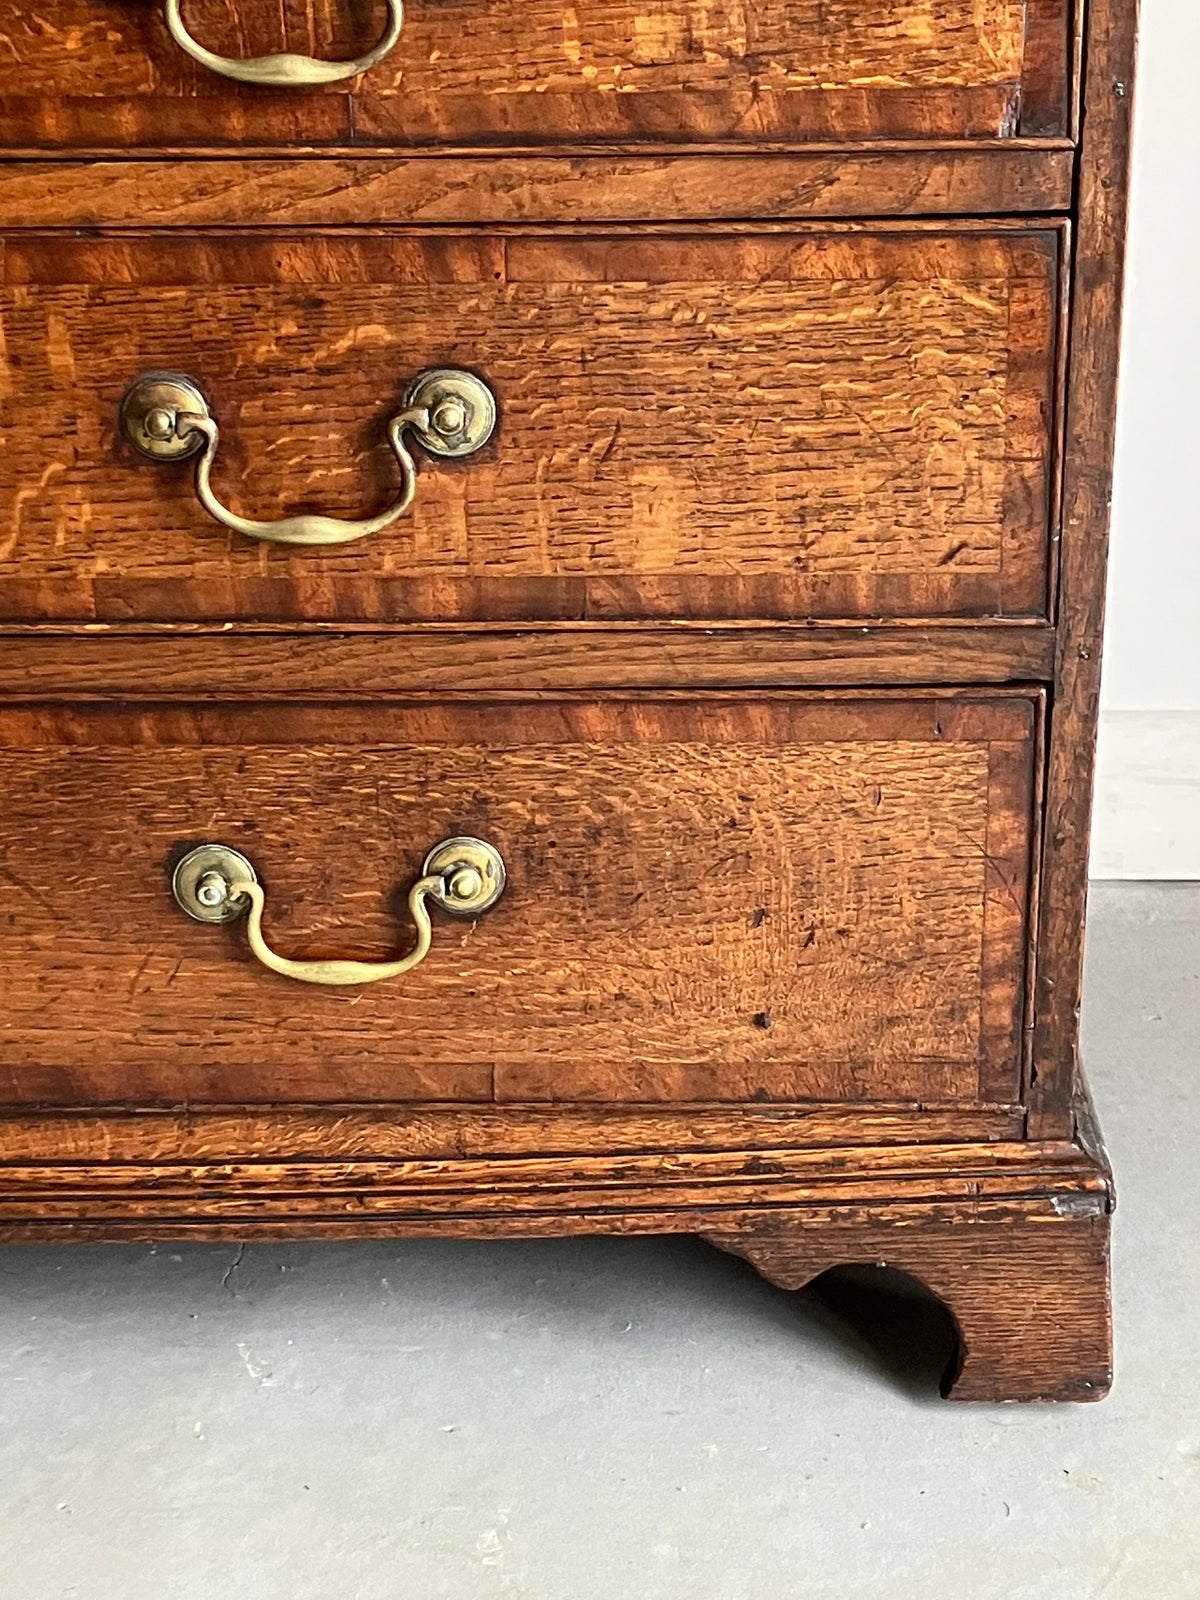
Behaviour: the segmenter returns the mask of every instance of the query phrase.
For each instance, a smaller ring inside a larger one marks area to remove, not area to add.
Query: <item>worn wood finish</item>
[[[1003,142],[991,147],[937,146],[913,149],[763,150],[697,154],[689,152],[467,155],[426,152],[395,159],[345,154],[323,158],[52,161],[27,160],[0,168],[0,227],[219,226],[323,227],[357,223],[365,214],[378,222],[444,224],[670,220],[719,221],[816,217],[974,215],[1066,211],[1072,200],[1074,149]]]
[[[1020,1106],[952,1108],[927,1103],[889,1106],[794,1103],[783,1105],[657,1104],[649,1108],[620,1105],[500,1105],[382,1102],[375,1104],[149,1107],[109,1107],[71,1110],[5,1108],[3,1126],[4,1161],[25,1164],[152,1165],[243,1162],[263,1156],[270,1160],[374,1161],[567,1156],[716,1150],[744,1152],[902,1145],[1012,1143],[1023,1137],[1024,1119]]]
[[[689,231],[176,235],[72,239],[10,233],[4,246],[0,316],[12,366],[0,476],[14,510],[0,552],[2,617],[438,619],[1025,615],[1045,612],[1062,229],[960,225]],[[266,546],[218,528],[195,503],[190,466],[152,467],[113,434],[124,387],[147,368],[188,372],[206,388],[222,427],[216,491],[243,514],[272,516],[305,506],[354,517],[394,496],[396,467],[384,431],[413,375],[436,365],[479,370],[499,395],[501,428],[478,457],[423,467],[413,513],[385,535],[322,551]]]
[[[57,696],[76,701],[153,694],[158,699],[236,700],[331,696],[346,702],[419,691],[466,693],[494,690],[710,688],[889,686],[908,684],[1023,683],[1050,680],[1055,636],[1047,625],[926,627],[792,626],[721,628],[691,625],[514,628],[401,626],[392,629],[311,627],[305,634],[242,625],[228,630],[163,624],[131,630],[104,624],[51,632],[46,625],[29,625],[0,635],[0,694],[11,700]]]
[[[1087,906],[1088,856],[1104,618],[1105,578],[1111,499],[1137,17],[1137,0],[1106,0],[1090,7],[1086,89],[1088,132],[1081,164],[1064,483],[1055,698],[1047,784],[1037,1014],[1030,1103],[1032,1128],[1058,1136],[1072,1127],[1079,1070],[1079,1016],[1083,971],[1083,932]]]
[[[222,142],[235,145],[559,142],[570,139],[672,141],[968,136],[983,139],[1069,131],[1069,24],[1067,0],[763,0],[753,8],[598,0],[575,6],[543,0],[515,8],[468,0],[409,6],[402,38],[389,57],[356,81],[300,94],[235,84],[193,63],[170,41],[158,4],[100,0],[60,0],[48,13],[8,0],[0,6],[0,123],[9,145],[126,146]],[[241,57],[285,49],[343,60],[361,56],[383,32],[385,6],[336,3],[284,7],[262,0],[187,0],[185,18],[194,38],[217,53]]]
[[[945,1300],[960,1329],[961,1357],[946,1382],[955,1399],[1099,1399],[1112,1378],[1107,1258],[1111,1185],[1105,1164],[1072,1143],[1041,1142],[752,1150],[686,1155],[672,1145],[640,1154],[599,1157],[415,1160],[340,1159],[326,1137],[301,1161],[286,1165],[272,1143],[252,1143],[253,1159],[212,1161],[222,1143],[189,1128],[182,1149],[144,1150],[133,1164],[108,1151],[100,1162],[68,1136],[50,1159],[27,1147],[0,1170],[0,1237],[12,1243],[61,1240],[417,1236],[459,1235],[525,1237],[597,1232],[627,1234],[696,1231],[787,1289],[800,1288],[834,1265],[887,1263],[916,1277]]]
[[[792,1217],[763,1213],[745,1233],[708,1233],[710,1241],[746,1258],[767,1278],[784,1288],[801,1288],[829,1267],[845,1264],[885,1264],[915,1276],[942,1299],[956,1318],[960,1339],[959,1361],[944,1377],[944,1392],[956,1400],[1005,1401],[1102,1400],[1112,1381],[1112,1338],[1108,1264],[1109,1218],[1099,1195],[1053,1195],[1054,1217],[1034,1209],[944,1208],[904,1223],[890,1213],[822,1228],[797,1227]]]
[[[535,1217],[547,1211],[547,1191],[555,1190],[578,1212],[607,1206],[615,1214],[656,1206],[664,1210],[687,1204],[699,1189],[724,1206],[867,1205],[902,1201],[1024,1198],[1030,1189],[1051,1187],[1069,1171],[1078,1197],[1075,1209],[1091,1215],[1106,1211],[1108,1179],[1071,1145],[857,1146],[845,1152],[773,1149],[769,1152],[721,1151],[483,1159],[346,1161],[253,1159],[245,1161],[170,1163],[153,1168],[155,1194],[168,1212],[185,1197],[200,1213],[230,1221],[286,1215],[321,1218],[349,1209],[402,1222],[430,1217]],[[108,1160],[99,1164],[58,1161],[0,1166],[0,1222],[21,1217],[34,1197],[48,1218],[84,1219],[101,1207],[116,1220],[138,1218],[145,1203],[139,1189],[151,1175],[145,1164]]]
[[[0,490],[0,966],[0,1238],[12,1240],[701,1233],[791,1289],[837,1264],[889,1262],[941,1294],[960,1326],[963,1399],[1096,1399],[1109,1384],[1109,1171],[1077,1065],[1077,1018],[1137,3],[1103,0],[1076,0],[767,0],[752,13],[706,8],[412,6],[398,53],[356,83],[300,96],[236,88],[188,64],[167,41],[157,0],[62,0],[46,15],[0,0],[0,329],[5,343]],[[360,514],[395,488],[382,424],[419,367],[453,363],[483,371],[501,393],[501,429],[483,458],[423,473],[413,520],[372,546],[294,556],[228,541],[192,504],[187,474],[136,466],[112,436],[123,384],[144,366],[184,368],[207,384],[223,428],[217,488],[251,515],[305,508]],[[188,923],[166,891],[172,860],[200,836],[225,836],[260,865],[275,943],[300,954],[382,954],[404,936],[400,888],[436,837],[462,830],[495,838],[511,868],[508,895],[474,927],[438,919],[430,960],[401,984],[373,991],[305,991],[254,966],[237,931]],[[188,22],[215,49],[358,53],[379,32],[382,6],[186,0]]]
[[[0,891],[0,961],[7,975],[2,1098],[14,1102],[444,1099],[480,1101],[882,1100],[1011,1101],[1019,1091],[1037,698],[999,692],[908,695],[684,696],[399,702],[375,707],[12,707],[0,713],[0,780],[6,819]],[[190,844],[216,838],[249,854],[268,888],[268,934],[291,955],[383,957],[398,941],[395,897],[436,841],[462,832],[493,841],[510,869],[507,895],[479,924],[439,923],[431,956],[403,982],[351,990],[313,990],[264,972],[247,953],[238,930],[192,924],[170,900],[166,873]]]

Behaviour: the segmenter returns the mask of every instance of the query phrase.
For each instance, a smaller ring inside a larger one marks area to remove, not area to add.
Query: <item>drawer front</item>
[[[1046,613],[1063,235],[1058,228],[963,224],[564,233],[224,234],[86,239],[9,234],[0,312],[10,363],[0,484],[13,508],[0,549],[0,617],[53,619],[470,620],[1034,616]],[[316,548],[264,544],[225,530],[198,506],[189,463],[148,464],[117,433],[122,392],[143,371],[162,368],[192,376],[208,399],[221,431],[211,482],[222,503],[245,516],[270,520],[304,509],[352,519],[380,511],[398,496],[398,468],[386,431],[416,373],[449,366],[481,374],[498,397],[499,427],[477,455],[457,461],[420,457],[415,500],[407,516],[367,539]]]
[[[161,0],[63,0],[41,9],[6,0],[0,6],[0,112],[9,145],[86,145],[487,144],[552,145],[574,142],[981,138],[1068,132],[1072,0],[761,0],[750,8],[688,1],[635,6],[612,0],[565,6],[558,0],[513,5],[491,0],[449,0],[408,6],[401,35],[383,59],[360,76],[323,85],[285,88],[235,82],[170,36]],[[389,5],[338,0],[316,6],[263,0],[182,0],[181,20],[194,45],[231,60],[285,51],[350,63],[367,56],[388,35]]]
[[[1016,692],[931,691],[901,695],[656,696],[307,706],[5,708],[0,714],[0,965],[4,972],[1,1099],[18,1103],[345,1101],[583,1102],[794,1101],[1004,1103],[1019,1098],[1039,698]],[[431,845],[460,834],[486,840],[501,853],[509,881],[497,904],[473,922],[434,913],[431,951],[417,968],[388,982],[332,988],[268,972],[248,949],[246,924],[206,925],[188,918],[171,897],[172,870],[200,842],[219,842],[244,854],[264,885],[266,940],[285,958],[382,960],[413,938],[404,900]]]

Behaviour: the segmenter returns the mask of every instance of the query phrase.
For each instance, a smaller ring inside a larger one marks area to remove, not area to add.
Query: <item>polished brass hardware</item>
[[[352,960],[295,960],[278,955],[267,944],[261,931],[265,897],[252,864],[239,852],[221,844],[204,844],[190,851],[177,865],[171,882],[175,899],[185,912],[198,921],[221,924],[247,916],[247,938],[254,956],[272,971],[307,983],[330,985],[370,983],[402,975],[423,961],[431,946],[432,931],[427,902],[456,916],[478,916],[492,907],[503,893],[506,880],[503,860],[491,844],[469,837],[454,837],[434,846],[425,859],[421,875],[408,893],[408,907],[417,931],[416,943],[406,955],[391,962],[364,962]]]
[[[248,903],[231,892],[230,884],[258,880],[250,862],[237,851],[219,844],[204,844],[190,851],[178,864],[173,875],[172,890],[179,905],[196,920],[211,923],[223,923],[237,920],[248,910]]]
[[[191,414],[207,415],[207,405],[202,393],[192,380],[183,376],[164,372],[148,372],[139,377],[123,397],[119,415],[119,427],[125,439],[144,455],[157,462],[179,461],[195,454],[204,444],[201,434],[189,431],[178,432],[175,425],[178,417]]]
[[[403,437],[408,430],[428,453],[443,458],[462,458],[479,450],[490,439],[496,423],[496,399],[481,378],[458,369],[431,369],[419,375],[406,395],[404,408],[388,422],[388,441],[400,467],[401,489],[393,505],[373,518],[350,520],[309,513],[272,521],[243,518],[222,505],[211,490],[211,470],[219,442],[219,427],[198,384],[180,373],[148,372],[136,379],[123,398],[119,418],[122,434],[142,455],[160,464],[197,456],[195,492],[205,510],[219,523],[251,539],[304,546],[347,543],[387,529],[408,511],[416,491],[417,467]]]
[[[382,38],[366,55],[350,61],[327,61],[288,52],[247,59],[227,58],[211,52],[191,37],[182,21],[180,0],[164,0],[164,19],[174,42],[194,60],[215,73],[240,82],[279,88],[303,88],[341,81],[361,74],[385,56],[399,40],[404,20],[402,0],[388,0],[388,23]]]

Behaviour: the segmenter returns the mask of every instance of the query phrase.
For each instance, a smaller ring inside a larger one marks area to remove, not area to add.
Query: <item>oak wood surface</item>
[[[949,1213],[904,1226],[887,1216],[816,1229],[797,1226],[793,1217],[764,1215],[744,1234],[711,1233],[710,1241],[747,1258],[765,1277],[785,1288],[801,1288],[823,1270],[842,1263],[881,1264],[909,1273],[942,1299],[956,1320],[960,1342],[959,1360],[944,1377],[943,1392],[958,1400],[998,1401],[1101,1400],[1112,1382],[1112,1330],[1108,1259],[1110,1221],[1103,1208],[1086,1204],[1089,1197],[1057,1197],[1063,1216],[1054,1222],[1032,1210],[997,1217],[986,1209],[971,1216]]]
[[[0,309],[5,449],[0,455],[0,938],[0,1237],[19,1240],[701,1231],[789,1287],[841,1262],[890,1262],[926,1282],[951,1306],[965,1341],[960,1397],[1095,1398],[1108,1386],[1110,1176],[1077,1071],[1078,1007],[1136,14],[1135,0],[1090,1],[1051,0],[767,0],[754,12],[708,7],[418,5],[395,55],[357,83],[297,96],[234,87],[189,64],[167,40],[157,0],[62,0],[47,15],[0,0]],[[395,488],[381,426],[418,367],[450,362],[499,375],[502,428],[485,458],[423,473],[414,522],[379,546],[304,560],[233,545],[192,506],[187,478],[132,465],[111,422],[130,364],[183,367],[209,387],[224,429],[217,487],[250,514],[368,510]],[[430,961],[395,989],[319,995],[253,966],[238,931],[191,925],[168,897],[167,870],[183,846],[215,834],[247,850],[268,885],[268,932],[288,953],[384,954],[405,938],[401,889],[436,836],[462,829],[496,837],[510,863],[510,892],[478,925],[438,922]],[[354,53],[379,32],[381,4],[185,0],[188,23],[214,49]]]
[[[1072,315],[1059,583],[1056,682],[1047,774],[1045,844],[1042,864],[1037,1003],[1030,1100],[1032,1129],[1056,1136],[1072,1129],[1079,1070],[1079,1025],[1088,876],[1088,858],[1100,682],[1129,182],[1130,139],[1138,11],[1136,0],[1100,0],[1090,6],[1086,81],[1087,135],[1081,159]]]
[[[1015,1099],[1020,1082],[1037,697],[949,692],[430,700],[362,706],[14,706],[0,711],[0,784],[6,819],[0,863],[0,960],[6,973],[1,1095],[16,1102],[441,1099],[472,1101],[921,1100],[983,1104]],[[267,887],[268,936],[289,955],[382,958],[404,938],[395,900],[433,843],[461,832],[492,840],[510,869],[506,897],[479,923],[439,922],[431,956],[402,983],[328,992],[267,974],[246,952],[239,929],[192,924],[169,897],[167,873],[188,846],[212,838],[250,855]]]
[[[535,1237],[596,1232],[626,1234],[696,1231],[786,1288],[800,1288],[833,1266],[885,1264],[911,1274],[945,1302],[959,1331],[960,1351],[944,1383],[955,1398],[984,1400],[1099,1399],[1112,1378],[1107,1244],[1112,1200],[1108,1167],[1077,1144],[1040,1141],[822,1149],[718,1150],[694,1156],[649,1144],[643,1154],[479,1161],[466,1157],[439,1161],[338,1159],[327,1128],[315,1152],[290,1166],[279,1162],[270,1133],[241,1126],[233,1141],[243,1159],[215,1163],[211,1129],[183,1127],[182,1144],[123,1163],[111,1149],[99,1166],[68,1135],[47,1164],[22,1138],[29,1119],[9,1117],[0,1123],[0,1237],[13,1243],[49,1240],[419,1236]],[[121,1139],[121,1118],[106,1125]]]
[[[870,1147],[855,1147],[840,1164],[826,1152],[797,1152],[688,1154],[491,1161],[340,1163],[336,1162],[191,1164],[154,1170],[155,1199],[168,1213],[185,1200],[200,1218],[207,1214],[230,1222],[283,1215],[321,1219],[350,1209],[364,1216],[383,1215],[396,1224],[428,1217],[479,1219],[545,1215],[549,1195],[557,1194],[579,1210],[637,1211],[651,1204],[665,1210],[687,1205],[702,1190],[708,1203],[730,1206],[864,1205],[908,1201],[1004,1200],[1013,1194],[1014,1174],[1000,1147],[985,1146],[986,1160],[970,1145],[887,1147],[884,1163]],[[47,1219],[86,1218],[102,1206],[114,1220],[137,1217],[145,1203],[137,1190],[148,1175],[145,1168],[110,1161],[98,1166],[23,1165],[0,1168],[0,1223],[26,1216],[32,1200]],[[1076,1188],[1081,1208],[1095,1215],[1106,1210],[1107,1185],[1103,1175],[1080,1167]],[[1019,1180],[1024,1188],[1042,1181],[1043,1163],[1029,1162]]]
[[[225,142],[234,145],[558,142],[575,138],[638,140],[974,136],[983,139],[1068,131],[1070,7],[1066,0],[764,0],[750,9],[695,0],[588,0],[576,5],[539,0],[514,8],[486,0],[451,0],[408,6],[403,37],[388,57],[360,79],[311,93],[235,84],[188,59],[169,38],[159,4],[144,0],[60,0],[49,10],[4,0],[0,13],[0,123],[9,145],[146,145]],[[385,6],[326,3],[281,6],[262,0],[187,0],[183,12],[193,38],[221,55],[248,56],[286,49],[343,60],[361,56],[383,32]]]
[[[265,225],[306,228],[361,223],[492,223],[641,221],[647,218],[714,221],[811,217],[978,215],[1066,211],[1072,202],[1074,150],[1003,141],[994,146],[770,151],[757,145],[732,152],[555,153],[415,153],[399,158],[347,154],[314,157],[20,161],[0,167],[0,227]]]
[[[529,629],[430,625],[344,629],[310,624],[306,633],[244,625],[63,625],[29,624],[0,632],[0,692],[10,700],[59,696],[76,701],[153,693],[156,698],[219,700],[334,696],[345,701],[419,691],[467,693],[498,689],[727,688],[1037,682],[1051,677],[1055,634],[1047,625],[867,626],[744,627],[575,625]]]
[[[347,232],[299,236],[245,231],[85,238],[10,232],[4,241],[0,322],[10,361],[0,486],[14,509],[0,548],[0,617],[19,618],[496,619],[1038,615],[1045,612],[1060,289],[1060,225],[844,225],[726,230]],[[223,429],[214,487],[239,512],[267,517],[306,507],[354,517],[391,500],[397,482],[384,428],[418,370],[449,365],[480,371],[498,393],[501,427],[479,456],[457,463],[423,461],[413,512],[382,536],[320,551],[261,545],[218,527],[196,504],[189,466],[153,467],[113,435],[123,389],[148,368],[188,372],[206,390]]]
[[[483,1215],[507,1211],[535,1214],[544,1210],[549,1189],[571,1190],[573,1203],[588,1209],[607,1200],[616,1208],[636,1209],[651,1192],[667,1207],[684,1201],[688,1190],[702,1185],[726,1205],[876,1202],[894,1199],[1010,1197],[1073,1168],[1078,1195],[1100,1197],[1082,1202],[1086,1209],[1101,1210],[1107,1205],[1108,1180],[1075,1145],[953,1143],[851,1147],[845,1150],[775,1148],[760,1154],[743,1150],[685,1151],[491,1158],[343,1160],[306,1158],[292,1162],[267,1158],[158,1165],[155,1172],[156,1192],[168,1204],[183,1194],[207,1197],[230,1212],[303,1199],[311,1215],[327,1214],[349,1195],[366,1211],[385,1209],[396,1217],[456,1212]],[[132,1204],[146,1165],[110,1158],[100,1163],[65,1161],[7,1163],[0,1168],[0,1217],[37,1194],[60,1209],[75,1206],[85,1216],[90,1200],[111,1195]]]
[[[867,1145],[1014,1143],[1024,1135],[1024,1116],[1019,1106],[945,1108],[931,1103],[847,1105],[809,1103],[729,1105],[709,1104],[636,1106],[540,1104],[468,1105],[393,1102],[376,1104],[237,1106],[34,1108],[5,1107],[0,1116],[0,1159],[9,1163],[155,1165],[315,1159],[323,1161],[399,1160],[672,1152],[708,1150],[834,1149]]]

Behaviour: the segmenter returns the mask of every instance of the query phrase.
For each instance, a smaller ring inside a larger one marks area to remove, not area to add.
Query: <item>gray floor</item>
[[[1200,888],[1104,888],[1095,895],[1086,1022],[1090,1071],[1121,1185],[1116,1254],[1118,1385],[1102,1406],[995,1409],[946,1405],[899,1379],[816,1303],[770,1290],[739,1263],[685,1240],[360,1245],[0,1250],[0,1600],[447,1600],[499,1596],[560,1600],[1197,1600],[1200,1593],[1200,1324],[1197,1040],[1200,1035]]]

